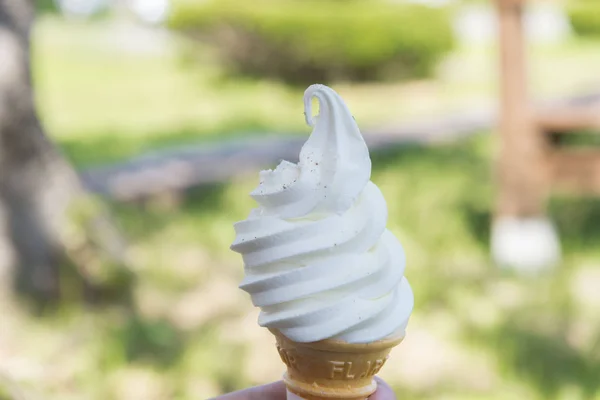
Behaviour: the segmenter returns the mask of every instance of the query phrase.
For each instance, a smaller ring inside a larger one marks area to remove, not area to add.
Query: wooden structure
[[[500,149],[498,164],[499,191],[494,224],[492,231],[492,248],[493,256],[499,264],[511,264],[518,268],[540,269],[558,261],[559,255],[558,239],[553,227],[545,215],[545,202],[552,190],[567,190],[571,192],[600,194],[600,150],[560,148],[552,138],[556,135],[591,129],[600,129],[600,108],[596,106],[565,106],[561,108],[541,111],[535,109],[528,93],[528,86],[523,18],[526,0],[495,0],[499,16],[501,76]]]

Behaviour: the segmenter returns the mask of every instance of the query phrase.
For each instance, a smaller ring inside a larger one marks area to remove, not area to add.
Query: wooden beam
[[[600,195],[600,150],[596,149],[578,149],[576,150],[558,150],[553,152],[550,156],[550,174],[554,188],[558,191],[566,192],[576,194],[591,194]]]
[[[500,2],[502,6],[508,6],[521,5],[528,2],[530,0],[496,0]]]
[[[600,105],[592,106],[567,106],[559,108],[546,110],[539,112],[536,118],[537,123],[540,129],[546,133],[567,133],[575,131],[588,130],[596,130],[600,131]]]
[[[522,18],[523,14],[524,2],[519,0],[496,0],[499,16],[501,77],[500,152],[498,161],[499,189],[498,203],[496,208],[498,216],[518,216],[529,217],[543,214],[548,186],[547,177],[547,168],[545,164],[545,145],[534,118],[534,111],[529,97],[525,50],[525,38]]]

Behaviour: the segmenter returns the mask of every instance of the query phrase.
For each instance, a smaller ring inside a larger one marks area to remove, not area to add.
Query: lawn
[[[380,186],[389,204],[389,227],[401,240],[409,257],[407,273],[416,294],[416,306],[406,341],[396,350],[382,374],[405,399],[585,399],[597,392],[600,366],[595,356],[599,337],[597,308],[600,304],[597,244],[600,233],[594,221],[600,210],[598,201],[556,200],[552,212],[565,239],[565,261],[556,272],[536,278],[519,277],[496,269],[488,260],[488,229],[492,191],[489,168],[491,148],[489,138],[479,137],[463,143],[431,148],[402,148],[373,156],[373,181]],[[34,319],[20,307],[6,316],[0,349],[9,350],[0,363],[22,386],[34,388],[48,399],[168,399],[197,399],[279,378],[282,368],[269,333],[255,325],[257,314],[246,295],[236,288],[242,272],[239,258],[227,249],[233,238],[232,222],[244,218],[251,206],[246,195],[257,181],[252,175],[234,183],[195,190],[179,201],[160,199],[141,205],[113,205],[122,227],[132,241],[131,253],[138,278],[132,289],[136,312],[118,305],[89,309],[77,303],[63,305],[60,310]]]
[[[174,143],[217,139],[227,136],[264,132],[307,133],[302,114],[302,89],[292,89],[281,83],[225,77],[209,49],[191,45],[180,37],[165,36],[165,32],[147,32],[123,22],[104,20],[89,23],[74,21],[68,22],[45,16],[34,31],[33,56],[37,99],[45,126],[76,164],[83,165],[119,160],[144,151]],[[435,79],[409,82],[354,85],[341,82],[334,86],[351,105],[355,117],[363,127],[390,125],[410,119],[421,118],[495,104],[497,65],[494,45],[456,49],[439,67]],[[532,48],[531,72],[534,94],[539,98],[558,96],[600,87],[600,53],[596,51],[597,42],[572,40],[556,46],[539,46]]]
[[[495,268],[488,260],[488,232],[493,195],[491,164],[495,139],[490,135],[480,135],[463,142],[426,148],[414,146],[390,149],[373,155],[373,181],[381,188],[389,206],[389,228],[401,239],[408,257],[407,275],[417,298],[406,341],[396,350],[382,373],[402,399],[598,399],[600,324],[598,318],[600,274],[598,254],[600,202],[590,199],[554,199],[550,207],[564,240],[564,263],[555,272],[536,277],[522,277]],[[57,310],[34,316],[22,303],[0,302],[0,372],[42,399],[203,399],[230,390],[278,379],[283,369],[269,333],[255,325],[257,314],[246,295],[236,287],[242,275],[241,259],[227,248],[233,239],[232,222],[245,218],[252,205],[247,194],[257,182],[256,170],[236,181],[192,190],[184,196],[165,196],[134,204],[110,204],[121,227],[131,241],[130,255],[137,279],[131,289],[134,308],[117,304],[94,308],[68,301]],[[80,166],[120,159],[148,149],[186,140],[211,140],[250,131],[308,132],[302,125],[301,92],[272,83],[223,79],[210,59],[199,70],[171,53],[129,54],[102,40],[103,24],[60,23],[50,18],[37,27],[35,39],[35,75],[43,121],[71,159]],[[486,52],[464,48],[441,68],[439,82],[359,86],[340,85],[359,121],[369,124],[393,122],[431,111],[442,111],[489,99],[491,74]],[[565,53],[591,63],[600,61],[587,43],[576,43],[559,50],[539,49],[539,55],[560,61]],[[479,77],[454,65],[460,57],[471,57],[487,75]],[[535,89],[541,93],[561,93],[567,84]],[[383,105],[397,99],[398,111]]]

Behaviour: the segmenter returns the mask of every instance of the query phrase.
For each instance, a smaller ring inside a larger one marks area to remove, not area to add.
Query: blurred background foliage
[[[275,1],[263,0],[250,3],[226,0],[203,2],[186,1],[176,3],[170,22],[171,27],[199,36],[216,48],[228,69],[239,74],[279,80],[290,84],[307,85],[313,82],[330,82],[336,80],[365,81],[402,78],[406,79],[430,76],[439,59],[452,48],[453,41],[448,10],[413,4],[394,3],[382,1],[349,1],[342,4],[338,1],[299,1],[295,0]]]
[[[495,104],[497,70],[494,43],[468,44],[458,42],[452,28],[462,1],[440,7],[380,1],[324,1],[244,2],[223,1],[174,1],[167,28],[134,24],[122,10],[92,20],[65,18],[55,12],[41,13],[33,35],[33,71],[38,107],[49,134],[79,169],[116,162],[147,152],[194,143],[210,144],[255,135],[308,135],[302,113],[302,85],[319,79],[328,82],[345,98],[361,127],[396,126],[412,119],[429,119],[441,114]],[[600,200],[565,196],[553,198],[550,209],[563,239],[564,263],[554,272],[532,278],[496,269],[488,259],[489,226],[494,194],[492,165],[497,140],[488,130],[467,139],[431,145],[404,145],[373,153],[373,181],[382,189],[389,207],[389,227],[404,244],[408,258],[407,275],[416,293],[416,306],[406,341],[394,353],[382,373],[402,399],[599,399],[600,267],[598,256]],[[0,300],[0,399],[8,398],[11,390],[36,399],[201,399],[279,378],[283,369],[269,333],[256,325],[257,312],[237,285],[243,275],[241,259],[228,248],[234,236],[232,222],[245,218],[253,204],[247,195],[257,182],[257,171],[245,171],[232,181],[176,192],[162,193],[139,202],[119,203],[106,199],[128,239],[136,278],[128,301],[93,307],[70,295],[56,308],[36,315],[21,301]],[[542,98],[578,93],[598,83],[600,44],[579,21],[594,14],[577,15],[578,7],[592,7],[596,0],[575,0],[567,7],[575,34],[557,42],[531,45],[531,75],[535,96]],[[74,282],[67,293],[79,290]],[[50,11],[51,2],[39,5]]]
[[[578,0],[572,2],[569,6],[568,10],[571,23],[576,33],[583,36],[600,37],[600,5],[597,1],[589,0]]]

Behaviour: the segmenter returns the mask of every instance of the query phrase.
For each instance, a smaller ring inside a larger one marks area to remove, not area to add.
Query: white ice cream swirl
[[[261,308],[259,325],[278,329],[293,341],[308,342],[331,338],[353,343],[365,343],[404,333],[414,302],[411,289],[404,275],[405,255],[401,245],[391,232],[386,229],[387,207],[380,190],[370,181],[371,163],[367,147],[356,123],[346,105],[337,93],[325,85],[312,85],[304,92],[306,122],[315,129],[301,150],[299,164],[283,161],[273,170],[261,171],[259,185],[250,195],[260,204],[245,220],[235,224],[236,238],[231,248],[243,256],[246,275],[240,287],[251,295],[253,304]],[[320,111],[315,121],[312,116],[311,105],[313,97],[318,98]]]

